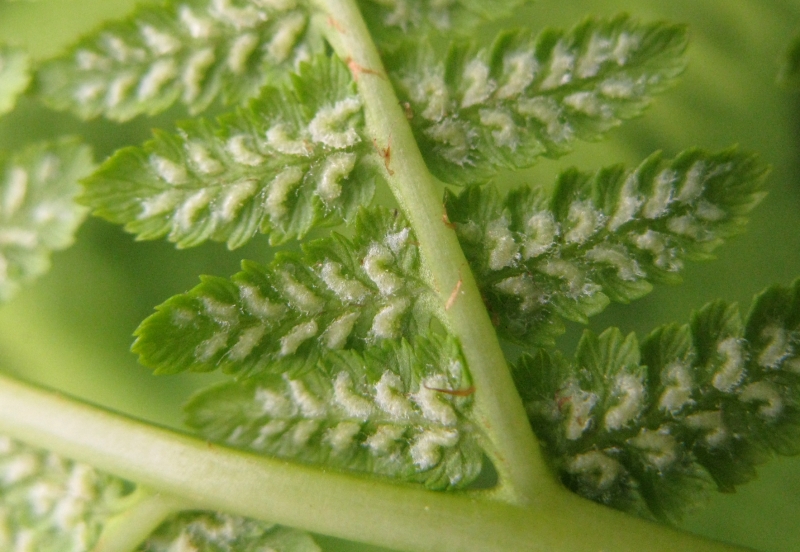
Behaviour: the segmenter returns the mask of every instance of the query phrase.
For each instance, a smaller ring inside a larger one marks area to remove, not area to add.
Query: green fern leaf
[[[359,5],[366,21],[379,45],[385,48],[394,48],[406,41],[429,36],[436,31],[450,35],[457,34],[464,36],[473,31],[482,23],[510,16],[515,8],[527,3],[527,0],[496,0],[490,3],[474,0],[437,1],[433,0],[360,0]]]
[[[448,217],[452,221],[486,301],[504,338],[521,343],[547,346],[564,328],[556,316],[585,323],[588,317],[602,310],[611,300],[626,303],[651,291],[651,282],[676,283],[685,260],[705,259],[726,238],[740,231],[745,222],[744,216],[763,196],[761,189],[765,169],[754,157],[730,150],[712,154],[690,149],[669,162],[654,154],[632,171],[616,166],[590,174],[571,169],[560,176],[553,196],[525,187],[502,198],[494,189],[469,188],[457,196],[451,192],[446,198]]]
[[[412,127],[430,169],[441,180],[452,184],[483,183],[503,169],[530,167],[540,156],[557,157],[569,152],[575,139],[595,140],[624,120],[640,114],[654,94],[666,88],[683,69],[686,34],[683,27],[659,23],[644,25],[623,16],[609,21],[588,20],[568,33],[549,30],[535,38],[527,32],[500,33],[492,47],[476,52],[468,46],[454,46],[444,61],[429,47],[415,45],[400,52],[389,65],[400,68],[391,73],[402,100],[409,105]]]
[[[51,552],[68,550],[87,551],[92,549],[107,521],[127,505],[135,489],[134,485],[101,473],[86,465],[69,461],[47,452],[32,448],[0,436],[0,549]]]
[[[152,114],[162,111],[177,102],[185,104],[193,114],[202,111],[218,97],[227,104],[255,96],[263,85],[285,75],[299,61],[322,49],[322,44],[309,25],[309,16],[304,3],[293,0],[262,0],[251,2],[239,0],[181,0],[159,5],[143,6],[122,21],[112,23],[85,37],[59,58],[46,62],[37,74],[38,91],[45,102],[56,109],[69,110],[83,118],[93,118],[101,115],[116,120],[126,120],[140,114]]]
[[[639,349],[634,335],[624,338],[616,328],[597,336],[586,331],[573,362],[543,352],[521,359],[516,374],[535,431],[544,439],[563,480],[575,491],[595,500],[644,515],[676,520],[685,506],[697,500],[697,493],[715,487],[727,493],[755,477],[755,466],[775,454],[798,454],[800,448],[800,279],[789,288],[773,287],[757,297],[745,327],[741,322],[737,307],[718,300],[694,314],[691,326],[667,325],[651,333]]]
[[[253,520],[213,512],[187,512],[174,516],[168,520],[139,548],[139,552],[262,552],[321,552],[321,548],[316,544],[311,536],[304,532]]]
[[[186,370],[207,371],[219,368],[226,372],[238,374],[297,372],[315,365],[318,358],[328,351],[343,349],[361,350],[373,343],[415,335],[428,327],[432,316],[433,292],[421,278],[419,255],[413,236],[401,215],[384,210],[363,212],[356,222],[355,237],[352,241],[338,234],[306,245],[303,254],[279,253],[268,268],[246,261],[241,272],[232,278],[204,277],[201,284],[188,293],[171,298],[139,327],[133,349],[141,356],[139,361],[161,373],[172,373]]]
[[[349,73],[340,61],[319,56],[310,64],[303,64],[291,87],[268,88],[248,108],[222,118],[216,127],[205,121],[185,123],[178,134],[157,133],[154,140],[141,147],[123,149],[106,162],[87,182],[83,200],[95,210],[95,214],[121,224],[140,239],[152,239],[166,236],[180,247],[194,246],[209,239],[226,242],[231,249],[243,245],[258,231],[269,233],[272,244],[303,236],[315,225],[353,219],[359,206],[369,203],[380,168],[372,143],[365,135],[362,106]]]
[[[213,441],[293,460],[366,472],[422,483],[431,488],[441,489],[468,485],[480,472],[483,454],[476,441],[477,427],[469,420],[472,402],[469,377],[457,345],[453,340],[417,338],[413,343],[390,341],[379,347],[368,347],[362,355],[351,350],[329,354],[317,367],[297,377],[274,375],[224,384],[199,393],[187,406],[188,424]]]
[[[22,284],[48,271],[51,251],[67,248],[73,242],[74,234],[84,218],[86,210],[75,203],[75,197],[79,191],[78,180],[90,172],[93,164],[90,149],[71,138],[57,142],[36,144],[10,156],[0,155],[0,300],[8,300]]]
[[[0,114],[6,113],[12,109],[16,102],[17,97],[27,88],[30,80],[30,61],[28,55],[20,49],[0,44]]]

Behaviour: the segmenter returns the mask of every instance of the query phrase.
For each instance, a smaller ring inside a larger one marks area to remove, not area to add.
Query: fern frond
[[[412,127],[430,169],[439,179],[452,184],[483,183],[503,169],[530,167],[540,157],[558,157],[570,151],[575,140],[596,140],[611,128],[641,113],[654,95],[666,88],[683,69],[686,33],[683,27],[661,23],[641,24],[623,16],[609,21],[588,20],[569,32],[549,30],[535,37],[526,32],[504,32],[497,37],[492,47],[476,52],[468,46],[454,46],[444,61],[429,47],[416,45],[400,52],[394,59],[392,76],[402,100],[409,104]]]
[[[35,550],[39,551],[74,550],[84,551],[92,549],[107,521],[126,506],[135,489],[134,485],[95,470],[89,466],[67,460],[53,454],[18,443],[4,436],[0,436],[0,527],[0,547],[4,550]]]
[[[528,0],[496,0],[490,3],[474,0],[437,1],[433,0],[359,0],[359,6],[379,46],[391,49],[405,42],[429,36],[433,32],[446,32],[448,36],[459,35],[464,36],[473,31],[482,23],[510,16],[514,9],[528,2]]]
[[[141,147],[127,148],[118,152],[87,180],[83,200],[100,216],[123,225],[140,239],[152,239],[166,236],[180,247],[194,246],[207,240],[226,241],[230,249],[243,245],[258,231],[269,234],[272,243],[280,243],[294,237],[302,237],[316,224],[352,219],[359,206],[369,203],[379,171],[373,146],[365,134],[361,102],[346,66],[336,59],[318,56],[309,64],[303,64],[291,87],[268,88],[246,109],[221,118],[215,126],[203,120],[184,124],[178,134],[157,133],[154,140]]]
[[[306,245],[303,254],[279,253],[268,268],[246,261],[241,272],[232,278],[205,277],[200,285],[187,293],[171,298],[139,326],[133,349],[141,356],[139,361],[161,373],[173,373],[185,370],[206,371],[217,369],[236,374],[297,372],[315,365],[318,358],[327,352],[343,349],[360,350],[387,339],[408,338],[426,330],[433,314],[434,293],[422,279],[418,250],[414,238],[402,216],[387,210],[363,211],[356,222],[355,235],[352,241],[338,234]]]
[[[31,78],[30,69],[30,62],[28,54],[20,49],[0,44],[0,114],[3,114],[11,110],[15,104],[18,96],[27,88]]]
[[[309,16],[305,3],[292,0],[262,0],[251,2],[239,0],[173,0],[165,4],[143,6],[123,20],[109,24],[82,39],[59,58],[46,62],[37,73],[37,89],[43,100],[55,109],[68,110],[83,118],[102,116],[121,121],[143,114],[155,114],[178,102],[185,104],[193,114],[200,112],[218,98],[225,103],[233,103],[255,96],[264,84],[283,78],[299,62],[322,50],[322,42],[309,26]]]
[[[450,192],[446,199],[447,210],[489,308],[504,339],[535,345],[550,345],[554,336],[564,330],[557,316],[582,323],[613,301],[626,303],[651,291],[651,282],[676,282],[685,260],[704,259],[728,237],[742,230],[746,214],[763,198],[762,183],[766,170],[753,156],[729,150],[713,154],[691,149],[672,160],[664,160],[660,154],[653,155],[632,171],[617,165],[591,174],[571,169],[560,176],[553,196],[525,187],[502,197],[494,189],[471,187],[457,196]]]
[[[422,483],[431,488],[441,489],[468,485],[480,472],[483,454],[477,443],[477,428],[470,420],[471,405],[470,380],[455,340],[417,338],[412,343],[393,340],[358,353],[351,350],[329,354],[317,367],[296,377],[275,375],[224,384],[201,392],[186,407],[189,425],[213,441],[289,459],[387,476]]]
[[[212,512],[188,512],[179,514],[164,522],[153,535],[144,542],[138,552],[255,552],[259,551],[282,552],[321,552],[321,549],[310,535],[301,531],[253,520]]]
[[[76,204],[75,199],[79,191],[78,181],[92,170],[93,162],[89,148],[73,139],[66,139],[56,142],[35,144],[11,155],[0,155],[0,300],[7,300],[16,292],[20,285],[48,271],[51,251],[67,248],[73,241],[75,232],[85,217],[86,210]]]
[[[561,476],[568,486],[582,495],[622,509],[666,519],[678,519],[681,510],[697,499],[697,493],[714,487],[727,493],[755,477],[755,466],[775,454],[796,454],[800,452],[800,279],[789,288],[775,286],[757,297],[745,327],[741,323],[737,307],[718,300],[694,314],[691,326],[666,325],[650,334],[639,348],[634,335],[624,338],[616,328],[597,336],[586,331],[573,361],[543,352],[523,358],[517,367],[517,377],[533,426],[545,443]]]

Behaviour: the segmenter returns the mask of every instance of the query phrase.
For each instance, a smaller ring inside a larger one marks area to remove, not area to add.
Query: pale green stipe
[[[442,190],[426,167],[410,127],[367,28],[354,1],[345,0],[319,2],[333,21],[327,27],[326,34],[338,55],[349,63],[365,106],[368,130],[379,147],[390,147],[388,182],[418,238],[424,269],[428,274],[432,288],[438,292],[441,308],[447,307],[445,315],[451,333],[459,339],[475,386],[475,413],[481,428],[489,438],[487,449],[506,488],[506,499],[519,504],[538,503],[557,490],[557,484],[553,474],[544,461],[538,443],[529,426],[524,408],[515,387],[493,327],[455,233],[443,219]]]
[[[43,390],[0,376],[0,432],[138,483],[184,499],[196,508],[219,510],[333,536],[409,552],[457,551],[462,552],[642,552],[743,552],[747,549],[711,541],[608,509],[564,491],[551,493],[546,500],[525,507],[480,499],[480,493],[435,493],[412,487],[250,455],[127,418],[66,398],[62,394]]]

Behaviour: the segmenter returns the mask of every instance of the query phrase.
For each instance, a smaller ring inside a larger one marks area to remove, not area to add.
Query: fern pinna
[[[585,323],[612,302],[628,303],[649,293],[655,283],[677,283],[686,262],[703,259],[741,228],[762,197],[765,168],[755,156],[738,150],[688,150],[671,159],[657,152],[633,168],[615,164],[592,172],[566,169],[552,186],[535,183],[509,189],[507,173],[564,155],[643,112],[655,95],[669,88],[685,66],[686,30],[680,26],[630,18],[588,19],[570,30],[505,29],[480,42],[469,37],[523,5],[522,0],[430,2],[423,0],[181,0],[146,6],[83,37],[61,56],[33,65],[18,48],[0,47],[0,112],[10,111],[23,90],[50,107],[82,117],[121,121],[162,112],[178,104],[193,117],[139,145],[123,147],[94,169],[86,146],[65,137],[0,157],[0,298],[45,269],[48,251],[68,245],[87,208],[144,240],[165,238],[183,249],[216,240],[235,250],[254,239],[281,248],[268,263],[246,260],[231,278],[205,275],[194,289],[167,299],[137,330],[133,350],[156,374],[221,371],[225,380],[199,392],[185,405],[186,427],[229,460],[320,478],[333,489],[339,477],[404,501],[440,500],[433,491],[459,491],[440,503],[497,517],[538,515],[542,508],[588,508],[600,517],[611,514],[568,497],[553,475],[574,493],[635,515],[673,522],[708,489],[730,490],[754,477],[754,466],[773,455],[798,452],[800,369],[800,284],[770,288],[758,297],[745,323],[733,304],[714,302],[695,313],[690,324],[661,326],[640,341],[611,327],[599,335],[586,331],[573,358],[555,348],[566,321]],[[0,444],[0,545],[12,550],[322,550],[309,530],[359,540],[353,529],[276,514],[190,493],[134,465],[115,471],[111,460],[84,463],[78,446],[57,445],[48,453],[46,431],[30,439],[12,428]],[[538,548],[536,533],[522,526],[495,542],[465,537],[453,550],[570,549],[565,541]],[[411,550],[451,548],[377,530],[363,541]],[[668,532],[682,550],[733,550]],[[619,541],[610,533],[597,535],[597,545],[640,550],[641,540]],[[184,441],[186,457],[204,454],[192,439]]]

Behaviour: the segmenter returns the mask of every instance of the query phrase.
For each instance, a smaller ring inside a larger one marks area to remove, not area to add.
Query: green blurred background
[[[772,283],[789,284],[800,272],[800,93],[782,88],[775,82],[782,56],[800,27],[800,2],[787,0],[590,0],[542,0],[516,14],[513,22],[536,28],[547,26],[571,27],[589,13],[609,16],[625,11],[645,20],[665,19],[690,25],[689,68],[676,88],[659,97],[646,115],[611,133],[611,139],[600,144],[580,144],[576,153],[556,162],[545,162],[514,179],[549,186],[558,170],[573,165],[588,169],[619,162],[635,163],[659,148],[669,156],[693,145],[715,150],[735,144],[760,154],[773,169],[768,181],[770,194],[753,216],[748,232],[718,250],[718,260],[688,266],[682,286],[660,288],[631,306],[614,305],[589,324],[597,332],[612,324],[643,335],[662,322],[687,321],[691,311],[716,297],[738,302],[746,310],[753,295]],[[153,378],[128,351],[133,330],[156,304],[195,285],[199,273],[231,275],[242,257],[265,261],[272,254],[263,239],[233,253],[216,244],[179,252],[166,242],[138,243],[118,228],[91,218],[79,232],[77,245],[53,257],[53,270],[0,309],[0,370],[148,420],[180,428],[180,405],[190,392],[218,376],[194,375]],[[743,487],[734,495],[716,495],[708,505],[687,515],[686,529],[767,552],[800,552],[800,459],[780,459],[763,466],[759,480]],[[25,46],[38,59],[49,57],[102,20],[126,14],[134,4],[134,0],[38,0],[9,2],[0,0],[0,40]],[[170,119],[187,116],[180,110],[118,126],[100,121],[84,124],[68,115],[52,113],[25,99],[16,111],[0,120],[0,148],[7,149],[59,134],[77,134],[93,145],[99,162],[120,145],[141,143],[153,127],[170,128]],[[568,350],[574,347],[581,328],[571,328],[560,344]],[[325,541],[337,549],[367,550],[330,541]]]

